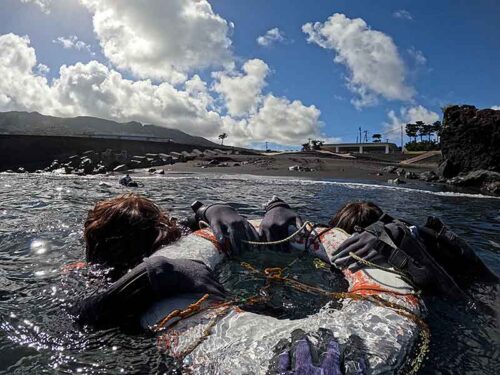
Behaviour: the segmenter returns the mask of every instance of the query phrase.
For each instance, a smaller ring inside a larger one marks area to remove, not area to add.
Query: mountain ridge
[[[113,121],[91,116],[63,117],[59,117],[40,114],[40,112],[10,111],[8,112],[0,112],[0,133],[4,133],[24,135],[69,136],[89,136],[93,135],[97,136],[136,136],[160,138],[167,138],[176,143],[201,146],[212,147],[219,145],[199,136],[194,136],[177,129],[163,127],[152,124],[143,124],[137,121],[121,122]]]

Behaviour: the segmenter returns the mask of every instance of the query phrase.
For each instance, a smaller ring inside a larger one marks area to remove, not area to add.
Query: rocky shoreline
[[[451,106],[444,110],[443,130],[441,135],[442,163],[432,162],[400,163],[411,156],[396,154],[389,155],[365,154],[337,154],[325,151],[263,153],[256,151],[241,152],[236,150],[224,149],[194,149],[190,151],[163,153],[147,153],[143,155],[130,155],[125,151],[116,152],[110,149],[103,152],[91,150],[70,157],[66,160],[55,160],[43,170],[36,170],[35,173],[50,172],[57,174],[93,175],[122,173],[127,172],[142,174],[191,173],[215,171],[219,173],[316,178],[321,179],[342,179],[385,182],[397,185],[417,181],[442,184],[471,191],[494,195],[500,195],[500,111],[487,109],[479,110],[472,106]],[[20,166],[16,171],[11,170],[5,171],[23,173],[28,172]]]
[[[479,110],[473,106],[467,105],[451,106],[444,109],[443,120],[443,129],[441,135],[441,145],[443,160],[437,170],[439,177],[447,183],[456,186],[476,188],[483,192],[490,194],[500,194],[500,110],[486,109]]]
[[[478,171],[473,173],[470,178],[461,176],[448,179],[438,175],[437,164],[414,165],[402,166],[398,164],[374,159],[341,158],[314,152],[304,153],[242,154],[228,150],[196,150],[191,152],[137,155],[126,157],[125,153],[87,151],[80,155],[75,155],[64,161],[54,161],[47,167],[33,173],[52,173],[58,175],[89,175],[118,176],[128,172],[134,176],[171,175],[190,173],[213,173],[233,175],[252,175],[317,179],[331,179],[393,184],[398,185],[420,186],[429,184],[456,187],[461,191],[477,193],[498,194],[497,190],[481,190],[477,188],[477,178],[486,181],[491,172],[485,173]],[[16,171],[10,170],[4,172],[28,173],[22,167]]]
[[[185,151],[181,152],[159,153],[147,153],[144,155],[135,155],[131,156],[125,151],[115,152],[111,149],[107,149],[105,152],[100,152],[93,150],[89,150],[79,154],[70,156],[67,160],[54,160],[45,168],[34,171],[34,173],[52,172],[58,174],[92,175],[105,174],[115,172],[125,172],[131,170],[143,168],[148,168],[185,162],[201,157],[239,154],[239,151],[213,149],[209,149],[202,151],[195,149],[190,152]],[[5,172],[18,173],[24,173],[28,171],[24,168],[20,167],[15,170],[8,170]]]

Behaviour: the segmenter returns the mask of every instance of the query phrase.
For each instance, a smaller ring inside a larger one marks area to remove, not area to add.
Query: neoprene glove
[[[278,363],[277,370],[278,374],[287,375],[334,375],[349,374],[362,375],[366,373],[366,365],[364,359],[358,355],[355,342],[352,337],[348,340],[346,349],[342,355],[340,347],[335,338],[331,337],[327,342],[325,351],[322,356],[321,362],[318,366],[313,363],[312,345],[308,338],[304,336],[293,344],[291,349],[281,352],[278,357]]]
[[[338,343],[333,339],[329,342],[326,353],[324,354],[322,362],[319,366],[314,366],[309,342],[306,337],[296,342],[297,343],[291,356],[289,351],[282,352],[279,356],[279,365],[278,363],[279,374],[294,375],[314,375],[318,374],[327,375],[338,375],[342,374],[340,368],[340,351]],[[291,365],[292,359],[293,356],[295,364]]]
[[[342,243],[337,252],[332,258],[333,265],[340,269],[348,268],[350,271],[355,272],[363,266],[357,260],[350,255],[351,252],[364,260],[373,262],[375,262],[383,258],[374,247],[378,241],[378,237],[371,233],[366,231],[359,233],[355,233],[349,238]]]
[[[454,281],[427,252],[423,245],[409,234],[405,232],[404,224],[394,222],[384,226],[378,237],[368,229],[360,234],[356,233],[341,245],[338,252],[332,259],[333,264],[340,269],[347,268],[354,273],[365,265],[348,254],[351,252],[366,261],[379,265],[392,267],[408,275],[414,285],[425,292],[433,293],[438,292],[459,299],[467,298]]]
[[[222,246],[226,246],[226,239],[229,239],[232,252],[237,254],[240,250],[244,251],[250,248],[250,245],[244,241],[259,241],[259,235],[255,229],[245,218],[238,214],[236,210],[227,205],[221,204],[210,205],[205,211],[204,215],[217,239]]]
[[[267,241],[275,241],[284,239],[288,237],[290,233],[295,231],[304,224],[299,216],[287,203],[275,196],[266,205],[265,210],[266,212],[260,224],[260,235],[262,240]],[[278,250],[286,251],[289,249],[289,245],[286,241],[285,243],[274,246],[271,247]]]

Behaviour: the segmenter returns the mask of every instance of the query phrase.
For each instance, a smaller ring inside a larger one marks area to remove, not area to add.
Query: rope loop
[[[276,267],[272,268],[268,268],[264,269],[264,274],[267,278],[272,279],[282,279],[282,273],[283,269],[279,267]]]

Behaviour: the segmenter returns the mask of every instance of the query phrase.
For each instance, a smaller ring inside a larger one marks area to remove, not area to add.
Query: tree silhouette
[[[320,150],[322,145],[324,144],[324,142],[319,140],[308,139],[310,140],[306,143],[302,144],[302,151],[307,151]]]
[[[420,138],[420,142],[424,141],[423,140],[422,138],[425,134],[426,136],[424,125],[425,127],[425,123],[422,121],[417,121],[415,124],[417,128],[418,135]]]
[[[374,143],[380,143],[381,141],[382,135],[378,133],[374,134],[373,133],[372,138]]]
[[[416,139],[418,131],[418,125],[416,124],[410,123],[406,125],[406,133],[409,138],[410,138],[410,142],[412,137],[414,138],[414,142],[416,142]]]
[[[420,131],[424,136],[426,135],[428,136],[428,140],[430,143],[431,139],[431,135],[433,134],[433,125],[431,124],[423,124],[422,127]]]
[[[442,129],[442,125],[440,121],[437,121],[432,124],[432,132],[436,134],[436,137],[438,142],[440,137]]]
[[[225,139],[227,138],[227,134],[225,133],[223,133],[218,136],[218,137],[221,141],[221,145],[223,145],[224,138]]]

